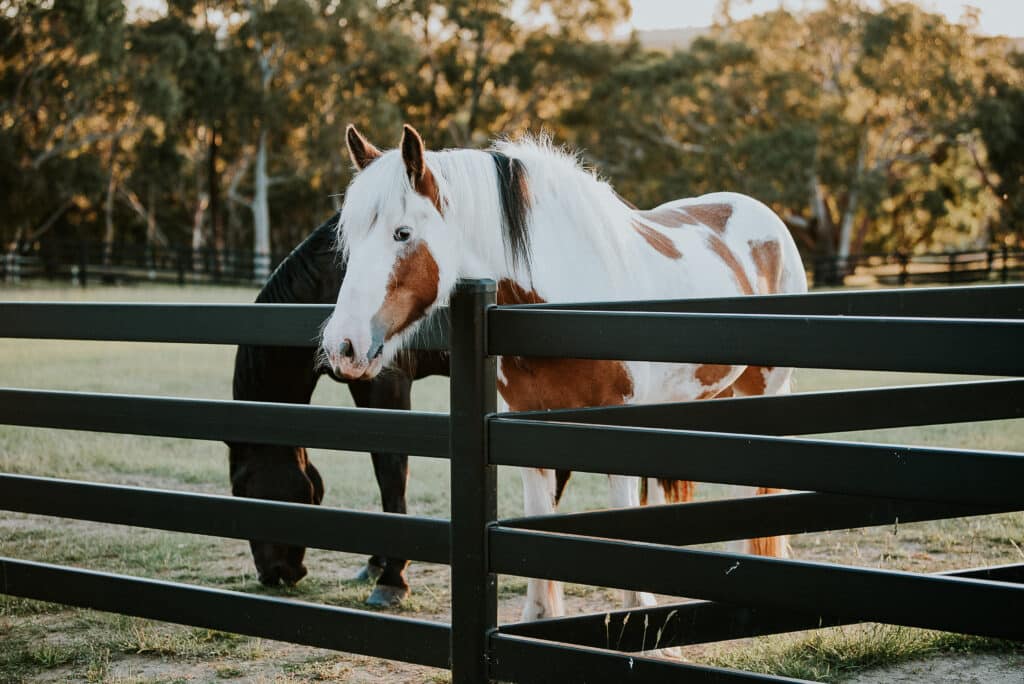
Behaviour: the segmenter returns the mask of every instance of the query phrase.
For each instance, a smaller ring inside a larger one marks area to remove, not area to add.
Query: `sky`
[[[712,24],[718,0],[630,0],[633,9],[631,25],[639,30],[674,28],[690,26],[707,26]],[[1024,0],[916,0],[918,4],[932,11],[940,12],[952,21],[958,21],[967,5],[980,9],[980,28],[983,33],[990,35],[1024,36]],[[732,14],[736,20],[775,9],[781,5],[793,10],[811,8],[821,4],[821,0],[733,0]],[[130,0],[129,7],[135,10],[157,10],[166,7],[165,0]],[[879,0],[868,0],[873,4],[880,4]]]
[[[706,26],[712,23],[718,0],[631,0],[633,10],[632,25],[639,30],[693,26]],[[932,11],[940,12],[953,21],[959,20],[966,5],[980,9],[980,29],[984,34],[999,35],[1024,36],[1024,0],[974,0],[967,2],[963,0],[918,0],[918,4]],[[792,10],[811,8],[822,3],[815,0],[733,0],[732,15],[736,20],[777,8],[781,4]]]

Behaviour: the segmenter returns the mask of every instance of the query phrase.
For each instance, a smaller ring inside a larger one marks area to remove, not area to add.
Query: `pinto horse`
[[[321,504],[325,485],[304,448],[229,442],[229,468],[233,495],[306,504]],[[321,363],[317,348],[257,346],[238,346],[233,377],[233,395],[236,400],[263,401],[308,404],[319,378],[330,371]],[[312,232],[274,271],[255,301],[262,303],[335,303],[344,275],[344,264],[340,269],[335,246],[337,215]],[[411,381],[432,374],[448,375],[448,360],[435,352],[406,352],[395,357],[392,371],[371,380],[347,383],[357,407],[409,409]],[[252,540],[250,546],[260,582],[266,585],[294,584],[308,573],[303,563],[305,548]],[[395,605],[407,595],[409,590],[405,575],[408,560],[373,556],[359,575],[365,579],[376,579],[376,587],[367,601],[372,605]],[[384,512],[406,513],[407,454],[373,453],[372,458]]]
[[[780,219],[768,207],[746,196],[726,192],[673,201],[645,212],[625,203],[609,185],[581,167],[576,157],[540,141],[500,142],[488,151],[466,150],[427,152],[417,131],[406,125],[399,149],[382,153],[350,126],[346,139],[357,173],[347,191],[338,226],[340,246],[350,263],[334,312],[323,331],[322,348],[337,376],[353,379],[374,379],[433,308],[446,302],[459,277],[495,279],[498,304],[705,297],[806,292],[805,275],[796,246]],[[776,394],[789,391],[792,369],[725,365],[502,357],[498,369],[498,388],[504,404],[516,411],[694,400],[737,395]],[[526,514],[552,514],[569,474],[533,468],[522,470]],[[557,616],[564,612],[560,584],[530,579],[523,619]],[[639,505],[637,477],[609,476],[613,506]],[[649,503],[688,498],[689,485],[665,481],[645,488]],[[784,539],[748,540],[747,551],[768,555],[785,555]],[[625,592],[626,607],[654,604],[650,594]]]

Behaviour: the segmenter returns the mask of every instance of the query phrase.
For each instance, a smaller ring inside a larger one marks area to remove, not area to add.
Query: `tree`
[[[975,159],[979,173],[998,199],[1000,207],[1000,224],[994,237],[1005,244],[1024,245],[1024,53],[1012,53],[1006,63],[1011,68],[1004,73],[992,72],[986,79],[986,95],[979,103],[974,123],[981,132],[984,143],[984,157],[977,150]]]

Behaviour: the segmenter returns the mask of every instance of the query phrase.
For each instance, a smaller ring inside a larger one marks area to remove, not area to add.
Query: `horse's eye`
[[[402,226],[395,230],[393,236],[395,241],[402,242],[408,241],[412,233],[412,229],[406,226]]]

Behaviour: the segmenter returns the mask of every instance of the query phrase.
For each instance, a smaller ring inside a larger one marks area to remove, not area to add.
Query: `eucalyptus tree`
[[[120,140],[140,126],[125,81],[124,8],[118,0],[97,0],[87,3],[58,0],[51,2],[29,1],[9,4],[0,14],[0,163],[4,192],[0,194],[0,228],[5,243],[39,239],[70,211],[78,223],[89,223],[105,213],[108,232],[113,224],[111,218]]]

